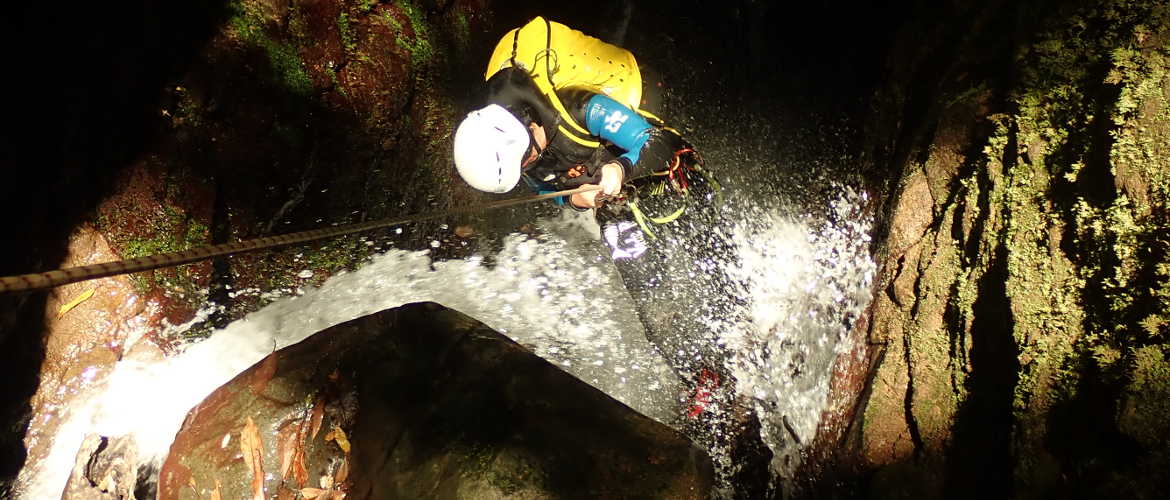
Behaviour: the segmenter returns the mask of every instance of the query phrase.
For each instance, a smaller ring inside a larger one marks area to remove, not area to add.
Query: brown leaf
[[[303,486],[308,480],[308,472],[305,463],[305,454],[303,448],[299,448],[294,460],[294,470],[293,470],[298,486]]]
[[[222,500],[221,491],[220,493],[221,485],[221,481],[217,478],[215,482],[216,484],[215,488],[210,495],[209,500]]]
[[[263,451],[263,446],[259,430],[253,419],[249,416],[246,420],[244,428],[241,432],[241,450],[245,461],[252,475],[251,487],[254,500],[264,500],[264,473],[262,461]]]
[[[298,432],[282,432],[279,436],[279,453],[281,458],[280,469],[280,475],[282,479],[287,479],[290,471],[292,470],[294,459],[298,450]]]
[[[316,499],[324,494],[330,493],[330,491],[322,489],[314,488],[302,488],[300,491],[301,495],[307,500],[311,500]],[[329,497],[323,497],[327,499]]]
[[[312,414],[310,420],[310,439],[315,439],[321,427],[322,423],[325,404],[323,400],[315,404],[312,410]]]
[[[334,484],[337,485],[343,484],[348,477],[349,469],[348,460],[343,459],[337,470],[335,474],[334,480]]]
[[[466,238],[475,234],[475,229],[468,225],[457,226],[454,230],[454,234],[461,238]]]

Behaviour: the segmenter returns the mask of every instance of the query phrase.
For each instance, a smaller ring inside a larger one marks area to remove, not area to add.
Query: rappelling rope
[[[68,268],[39,273],[27,274],[0,278],[0,293],[39,290],[81,281],[181,265],[217,257],[286,246],[358,233],[414,222],[453,215],[471,213],[597,190],[600,186],[583,186],[575,189],[498,201],[470,207],[423,213],[405,217],[380,220],[259,238],[231,243],[201,247],[180,251],[146,256],[130,259]]]

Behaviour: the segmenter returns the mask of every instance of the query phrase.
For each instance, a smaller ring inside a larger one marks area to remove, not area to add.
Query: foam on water
[[[491,326],[640,412],[665,423],[675,422],[681,384],[649,343],[589,215],[566,211],[562,219],[541,222],[544,237],[507,236],[490,266],[481,257],[435,262],[425,252],[387,251],[355,271],[330,277],[321,287],[281,299],[161,362],[142,362],[129,357],[118,363],[109,377],[82,386],[73,405],[56,418],[64,419],[46,460],[26,465],[19,478],[21,499],[60,497],[84,435],[135,436],[141,455],[157,461],[165,455],[187,412],[209,393],[268,354],[333,325],[410,302],[433,301],[458,310]],[[739,248],[739,259],[726,270],[744,284],[746,320],[722,329],[721,341],[733,351],[730,370],[739,380],[738,391],[754,401],[764,427],[763,438],[776,454],[773,469],[779,475],[791,474],[799,460],[799,447],[792,434],[808,445],[824,406],[831,366],[853,319],[863,306],[874,268],[865,251],[868,223],[852,213],[862,200],[848,193],[836,203],[833,221],[793,220],[776,212],[756,211],[729,229]]]

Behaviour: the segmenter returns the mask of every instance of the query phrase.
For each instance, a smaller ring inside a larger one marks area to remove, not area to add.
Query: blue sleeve
[[[586,127],[589,132],[610,142],[627,152],[620,156],[626,159],[631,166],[637,164],[643,146],[650,137],[651,125],[639,114],[608,96],[598,94],[589,99],[585,110]]]
[[[540,194],[544,194],[553,193],[557,191],[551,184],[533,179],[527,175],[523,175],[522,178],[528,187]],[[588,210],[576,206],[571,203],[568,196],[560,196],[552,199],[555,205],[559,207],[568,207],[578,211],[584,211]]]

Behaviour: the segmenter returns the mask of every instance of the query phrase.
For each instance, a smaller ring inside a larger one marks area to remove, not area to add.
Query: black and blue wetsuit
[[[664,170],[676,151],[688,145],[679,135],[650,123],[646,118],[610,97],[587,90],[570,87],[556,92],[570,118],[588,130],[602,145],[598,147],[585,146],[557,130],[566,118],[560,116],[538,89],[526,71],[508,67],[493,75],[487,82],[483,104],[498,104],[509,110],[525,124],[535,122],[543,127],[549,142],[539,158],[523,170],[523,177],[529,186],[539,191],[555,191],[600,182],[600,167],[614,161],[622,165],[625,181],[630,182]]]
[[[728,259],[731,251],[727,243],[712,237],[711,227],[722,223],[708,195],[705,200],[695,200],[682,217],[672,223],[654,226],[657,239],[647,238],[626,206],[608,204],[596,210],[603,236],[647,332],[647,336],[679,376],[692,385],[702,368],[720,370],[724,355],[717,342],[710,318],[721,311],[733,314],[737,289],[719,273],[694,272],[711,261]],[[677,152],[691,146],[674,131],[652,123],[638,113],[607,96],[582,89],[567,88],[556,92],[563,106],[576,123],[584,126],[600,146],[588,147],[557,130],[564,118],[555,112],[524,70],[510,68],[500,71],[487,81],[485,104],[500,104],[526,124],[536,122],[543,127],[549,142],[539,158],[523,170],[524,181],[535,191],[551,192],[599,182],[601,166],[615,161],[622,166],[627,184],[649,181],[653,173],[664,172]],[[692,187],[701,193],[705,187],[702,179],[694,179]],[[639,206],[651,201],[639,200]]]

